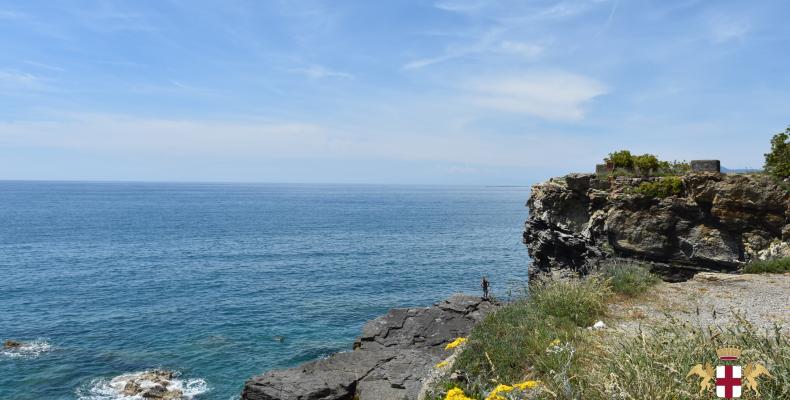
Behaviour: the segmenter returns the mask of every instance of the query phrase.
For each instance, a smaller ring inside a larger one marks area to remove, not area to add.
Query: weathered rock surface
[[[171,383],[175,375],[172,371],[158,370],[142,372],[141,373],[121,376],[119,380],[126,380],[121,392],[124,396],[133,397],[137,396],[145,399],[170,400],[182,399],[183,395],[183,391]]]
[[[354,351],[333,354],[325,359],[313,361],[291,369],[270,371],[247,381],[242,394],[244,400],[412,400],[417,398],[423,380],[434,365],[447,356],[442,347],[456,338],[467,336],[474,325],[497,306],[492,302],[473,296],[455,295],[450,298],[431,307],[390,310],[387,314],[367,323],[354,344]]]
[[[658,178],[629,178],[599,179],[593,174],[572,174],[535,185],[527,204],[530,210],[523,237],[533,261],[531,273],[547,272],[553,269],[569,269],[584,274],[605,259],[612,257],[627,257],[651,263],[669,279],[684,279],[701,270],[733,271],[749,261],[790,255],[790,194],[765,175],[727,175],[718,173],[700,172],[682,176],[683,192],[666,198],[652,198],[637,194],[633,190],[643,182]]]

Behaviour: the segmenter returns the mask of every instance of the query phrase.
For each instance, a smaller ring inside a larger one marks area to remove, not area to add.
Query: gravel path
[[[761,329],[771,329],[775,323],[783,327],[783,331],[790,332],[790,274],[764,274],[760,275],[748,274],[740,275],[713,273],[699,273],[689,281],[677,283],[660,283],[648,294],[638,299],[624,301],[612,306],[613,324],[621,329],[635,329],[666,318],[668,314],[676,318],[704,326],[717,325],[725,325],[734,319],[733,311],[741,315],[748,321]]]

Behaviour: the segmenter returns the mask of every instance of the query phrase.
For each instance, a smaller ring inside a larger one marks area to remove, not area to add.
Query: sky
[[[590,171],[610,152],[624,148],[670,160],[719,159],[728,168],[760,168],[771,136],[790,125],[790,1],[605,0],[542,1],[520,0],[260,1],[246,0],[0,0],[0,179],[364,183],[526,185],[559,174]]]

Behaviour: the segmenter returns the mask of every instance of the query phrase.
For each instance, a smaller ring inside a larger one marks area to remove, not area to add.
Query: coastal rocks
[[[23,345],[23,343],[15,340],[5,340],[3,346],[6,349],[12,349],[21,348]]]
[[[527,204],[530,210],[523,237],[533,261],[531,275],[559,268],[585,273],[609,257],[626,257],[652,263],[659,272],[679,277],[690,276],[677,270],[696,271],[701,270],[734,271],[750,260],[779,257],[790,253],[790,195],[766,175],[729,175],[707,172],[686,174],[682,177],[683,191],[678,195],[661,198],[653,198],[638,194],[635,190],[642,182],[660,179],[621,177],[601,180],[593,174],[573,174],[534,185]]]
[[[157,369],[152,370],[122,374],[111,379],[97,378],[88,385],[77,390],[77,399],[131,399],[154,400],[189,400],[200,396],[209,390],[208,386],[203,379],[183,379],[177,372]]]
[[[416,400],[424,378],[433,367],[446,356],[443,346],[458,337],[468,336],[473,325],[495,308],[496,304],[478,297],[455,295],[431,307],[390,310],[387,314],[367,323],[354,344],[354,351],[333,354],[327,358],[306,363],[299,367],[285,370],[269,371],[246,382],[241,398],[247,400],[348,400],[352,399],[365,400]]]
[[[171,384],[175,374],[171,371],[153,370],[155,371],[149,371],[132,376],[126,381],[121,392],[126,396],[139,396],[145,399],[169,400],[182,399],[184,392],[180,389]]]

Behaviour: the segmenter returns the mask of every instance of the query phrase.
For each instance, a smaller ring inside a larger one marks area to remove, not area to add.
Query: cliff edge
[[[658,182],[667,178],[599,177],[594,174],[571,174],[534,185],[528,201],[529,217],[522,237],[532,259],[531,275],[558,269],[571,270],[584,274],[608,258],[624,257],[650,263],[655,271],[668,280],[685,280],[698,271],[717,271],[734,272],[751,260],[790,257],[790,194],[770,177],[762,174],[728,174],[701,172],[675,177],[677,192],[667,196],[645,195],[639,186]]]

